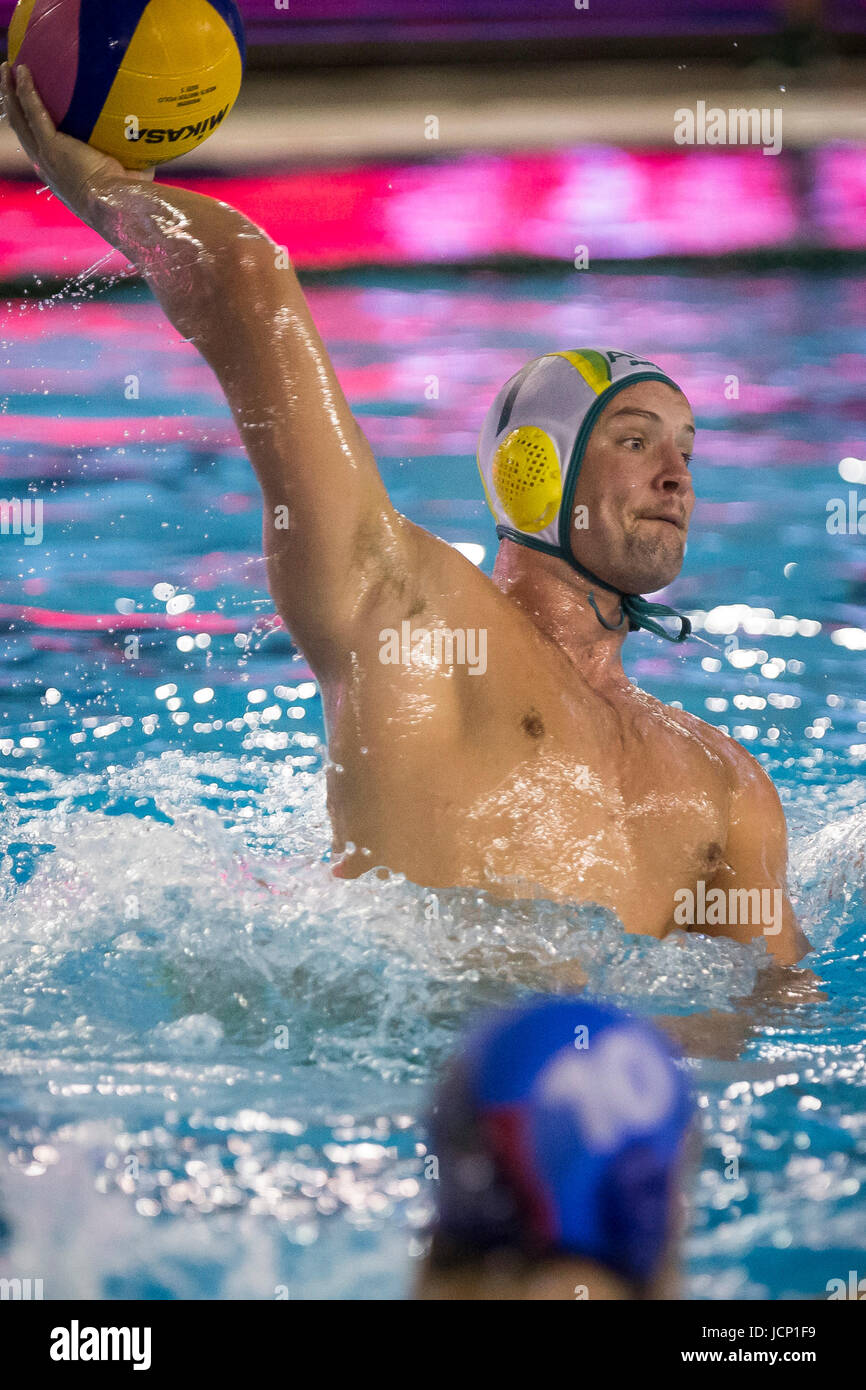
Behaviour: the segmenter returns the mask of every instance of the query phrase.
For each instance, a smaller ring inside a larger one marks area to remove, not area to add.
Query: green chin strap
[[[589,592],[588,601],[601,625],[609,631],[616,631],[628,620],[634,628],[642,628],[664,639],[678,644],[686,640],[692,634],[691,620],[668,605],[650,602],[639,595],[625,594],[595,576],[572,558],[568,561],[577,571],[607,591],[619,595],[621,616],[618,623],[608,623],[600,612],[593,591]],[[674,617],[680,622],[680,631],[673,635],[655,618]]]
[[[692,625],[690,619],[665,604],[652,603],[638,595],[620,595],[620,603],[622,616],[618,624],[608,623],[601,614],[595,600],[594,594],[590,591],[589,602],[602,626],[614,632],[628,619],[632,628],[642,628],[664,639],[678,644],[686,640],[691,635]],[[673,635],[654,618],[663,616],[674,617],[680,622],[680,631]]]
[[[621,618],[618,623],[608,623],[600,612],[593,591],[589,591],[588,600],[600,624],[608,631],[616,631],[628,620],[633,628],[644,629],[665,640],[678,644],[684,642],[692,633],[691,620],[671,606],[651,602],[636,594],[625,594],[587,569],[562,547],[543,542],[509,527],[500,525],[495,529],[499,539],[509,539],[528,548],[552,555],[563,560],[572,568],[600,588],[617,595],[620,601]],[[676,618],[680,625],[679,633],[671,634],[656,618]]]

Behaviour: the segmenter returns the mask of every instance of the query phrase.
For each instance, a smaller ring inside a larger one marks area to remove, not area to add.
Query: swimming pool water
[[[45,1297],[391,1298],[406,1291],[431,1205],[421,1118],[430,1078],[474,1009],[552,983],[557,960],[581,959],[593,990],[654,1014],[722,1012],[743,1055],[689,1058],[705,1141],[685,1250],[686,1292],[696,1298],[824,1297],[828,1280],[862,1267],[866,1241],[863,976],[866,725],[863,535],[828,531],[828,502],[866,491],[862,385],[866,360],[866,276],[784,270],[717,273],[359,273],[318,279],[309,291],[315,315],[398,508],[492,566],[494,539],[472,461],[476,432],[497,385],[529,357],[554,346],[625,345],[660,361],[687,389],[700,425],[693,473],[699,497],[684,574],[669,592],[707,641],[675,650],[641,633],[629,641],[629,672],[652,692],[728,729],[765,762],[790,815],[793,887],[828,1000],[791,1006],[736,1003],[752,989],[763,948],[677,935],[663,942],[624,936],[608,913],[533,903],[499,906],[471,893],[430,894],[402,880],[339,882],[328,875],[320,703],[308,668],[274,618],[261,567],[258,493],[214,380],[141,290],[125,285],[8,303],[0,345],[3,496],[42,502],[43,540],[0,535],[0,1212],[7,1224],[0,1273],[45,1279]]]

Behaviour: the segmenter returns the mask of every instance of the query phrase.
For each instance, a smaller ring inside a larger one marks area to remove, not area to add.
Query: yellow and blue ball
[[[42,99],[59,130],[117,158],[128,169],[142,169],[171,160],[197,147],[219,128],[234,105],[240,91],[245,55],[243,23],[234,0],[19,0],[9,28],[9,62],[29,66]]]

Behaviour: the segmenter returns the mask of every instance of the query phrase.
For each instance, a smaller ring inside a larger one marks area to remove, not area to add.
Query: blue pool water
[[[689,1058],[705,1138],[684,1262],[689,1297],[824,1297],[828,1280],[866,1269],[866,1043],[863,1018],[866,573],[862,535],[828,531],[827,506],[866,483],[862,385],[866,363],[866,277],[784,271],[716,274],[367,274],[317,281],[311,304],[397,506],[450,541],[480,548],[489,571],[494,540],[471,457],[483,410],[500,382],[530,356],[553,346],[623,345],[651,355],[685,384],[700,424],[694,471],[699,499],[684,575],[670,592],[707,641],[676,650],[642,634],[629,641],[631,675],[654,693],[730,730],[774,775],[790,819],[793,891],[828,998],[821,1003],[746,1005],[763,949],[703,938],[627,938],[605,913],[540,904],[494,905],[473,894],[439,894],[437,918],[423,889],[397,880],[336,881],[329,876],[319,700],[307,667],[273,617],[258,556],[260,516],[254,483],[211,375],[140,290],[124,286],[8,305],[1,341],[4,496],[43,501],[42,544],[0,535],[0,1208],[7,1224],[0,1273],[44,1279],[46,1297],[394,1298],[407,1289],[431,1203],[421,1119],[429,1082],[465,1017],[480,1006],[550,985],[557,960],[581,959],[594,990],[652,1014],[706,1014],[720,1054]]]

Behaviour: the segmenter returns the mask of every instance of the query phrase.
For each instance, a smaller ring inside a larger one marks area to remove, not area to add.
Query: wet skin
[[[402,521],[409,558],[385,585],[340,676],[323,682],[333,763],[329,784],[337,847],[353,841],[342,871],[351,875],[379,862],[400,869],[418,883],[483,885],[500,894],[599,902],[614,909],[629,930],[662,936],[673,926],[674,894],[686,887],[780,887],[784,880],[785,828],[775,791],[760,767],[741,746],[701,720],[664,705],[629,682],[619,660],[626,633],[604,631],[587,602],[588,583],[562,561],[504,541],[491,582],[462,556]],[[685,398],[662,383],[642,383],[622,390],[601,415],[589,444],[574,502],[589,508],[590,530],[575,532],[586,565],[630,591],[659,589],[679,571],[694,497],[688,465],[694,424]],[[482,628],[487,634],[487,672],[444,662],[384,665],[376,659],[380,630],[406,619],[416,628]],[[769,948],[787,961],[799,957],[797,933],[789,907]],[[608,622],[619,616],[614,596],[595,593]],[[752,936],[747,924],[729,934]]]
[[[772,783],[743,747],[692,715],[665,706],[629,682],[620,663],[626,631],[605,632],[587,602],[589,584],[563,561],[503,541],[492,580],[447,544],[398,515],[386,495],[369,445],[349,409],[293,271],[264,232],[225,204],[182,190],[162,187],[56,132],[26,76],[13,90],[4,66],[3,96],[16,133],[47,184],[83,219],[141,268],[171,323],[198,347],[222,385],[263,492],[265,552],[273,601],[321,682],[330,749],[329,798],[339,873],[350,877],[382,865],[426,886],[477,885],[503,896],[536,896],[609,905],[630,931],[662,936],[672,927],[676,893],[696,886],[783,890],[786,870],[786,824]],[[685,396],[660,382],[623,389],[601,414],[588,446],[574,505],[588,507],[590,529],[576,533],[582,564],[627,592],[654,592],[679,572],[694,498],[688,464],[694,424]],[[485,632],[486,672],[477,674],[444,651],[408,665],[382,662],[383,634],[408,620],[413,629]],[[781,930],[767,935],[761,923],[700,929],[744,939],[762,934],[778,962],[795,962],[807,947],[785,896]],[[595,595],[608,622],[619,617],[614,595]]]

